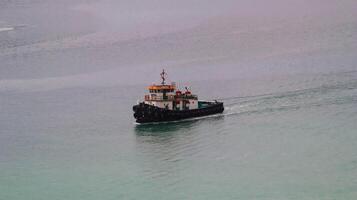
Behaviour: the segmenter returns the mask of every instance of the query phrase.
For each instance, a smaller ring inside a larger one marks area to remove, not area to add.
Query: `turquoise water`
[[[180,24],[180,30],[157,36],[137,36],[121,41],[122,31],[104,29],[102,20],[106,18],[101,9],[117,5],[110,1],[103,5],[84,2],[47,3],[22,1],[9,1],[0,10],[0,36],[0,199],[28,200],[67,199],[104,199],[257,199],[261,200],[296,199],[302,200],[325,199],[357,199],[357,37],[356,19],[348,16],[355,15],[346,8],[355,6],[346,3],[344,15],[335,20],[306,16],[302,21],[296,20],[269,21],[264,25],[253,20],[242,24],[237,18],[225,16],[227,20],[218,17],[211,21],[200,24]],[[132,107],[145,94],[147,85],[160,80],[159,74],[164,64],[171,81],[176,81],[181,88],[187,85],[202,99],[221,99],[225,104],[225,110],[223,114],[180,122],[149,125],[138,125],[134,123]],[[20,24],[24,25],[11,31],[7,27],[14,27]],[[167,23],[154,26],[168,27]],[[95,11],[102,14],[98,18]]]
[[[8,93],[2,98],[1,171],[1,199],[109,199],[162,199],[301,199],[353,199],[356,195],[357,179],[356,145],[357,97],[357,72],[336,75],[334,83],[325,83],[317,87],[250,97],[234,98],[225,101],[227,109],[223,114],[196,120],[158,125],[135,125],[132,116],[131,105],[136,101],[131,97],[140,92],[141,87],[132,87],[128,90],[119,87],[57,90],[49,92],[23,93]],[[126,98],[121,96],[122,91],[130,91]]]

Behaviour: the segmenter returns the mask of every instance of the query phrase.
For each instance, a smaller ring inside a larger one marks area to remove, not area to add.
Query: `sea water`
[[[28,200],[71,199],[259,199],[263,200],[294,199],[357,199],[357,18],[354,11],[357,5],[352,1],[336,1],[287,4],[277,0],[264,9],[247,1],[224,1],[220,3],[199,1],[194,4],[184,1],[173,4],[158,1],[150,3],[119,1],[21,1],[0,2],[0,103],[0,199]],[[187,86],[202,99],[223,101],[226,109],[222,114],[179,122],[143,125],[135,124],[132,107],[144,94],[148,85],[159,82],[162,68],[166,69],[169,81],[175,81],[180,88]]]

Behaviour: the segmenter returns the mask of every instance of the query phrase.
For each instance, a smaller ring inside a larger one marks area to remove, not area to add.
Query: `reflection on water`
[[[221,115],[216,115],[208,116],[205,118],[199,118],[181,121],[169,122],[159,123],[141,124],[137,124],[135,127],[135,131],[138,136],[167,136],[175,133],[179,131],[181,132],[195,127],[197,125],[201,123],[214,120],[215,121],[224,119],[224,115],[219,114]]]
[[[163,152],[172,151],[173,154],[177,154],[177,152],[184,151],[189,147],[198,150],[201,148],[195,143],[199,143],[207,139],[204,139],[210,136],[207,133],[207,126],[215,126],[219,124],[223,124],[224,120],[224,115],[217,115],[202,119],[197,119],[186,121],[181,121],[169,123],[148,124],[136,125],[134,129],[136,134],[136,143],[139,151],[146,152],[155,152],[159,154]]]
[[[149,124],[136,125],[134,129],[136,134],[136,156],[139,163],[138,165],[143,177],[158,182],[170,182],[172,183],[165,188],[168,190],[172,189],[174,190],[177,185],[182,183],[188,178],[184,171],[193,167],[192,159],[197,159],[202,156],[202,153],[209,151],[213,141],[211,136],[215,132],[207,132],[211,126],[219,128],[224,122],[224,115],[217,115],[215,116],[207,116],[206,118],[194,119],[187,121],[180,121],[167,123]]]
[[[198,122],[196,121],[182,121],[178,122],[167,123],[147,124],[139,124],[135,126],[135,130],[137,135],[140,136],[162,136],[162,135],[166,136],[176,132],[180,130],[187,129],[191,127]]]

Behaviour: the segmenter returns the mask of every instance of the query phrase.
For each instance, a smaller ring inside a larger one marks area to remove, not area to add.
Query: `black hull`
[[[209,102],[208,106],[203,108],[196,109],[190,110],[185,110],[177,111],[160,108],[150,105],[144,103],[140,103],[137,105],[133,106],[134,116],[136,118],[136,122],[139,123],[165,122],[170,121],[175,121],[189,118],[198,117],[215,114],[224,112],[224,107],[222,102]]]

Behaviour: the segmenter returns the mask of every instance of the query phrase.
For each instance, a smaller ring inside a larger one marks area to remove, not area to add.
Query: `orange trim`
[[[162,89],[168,90],[172,89],[174,90],[177,88],[173,85],[152,85],[147,88],[150,90],[164,90]]]

